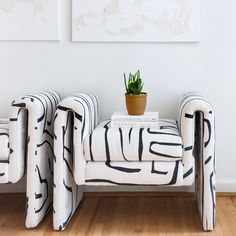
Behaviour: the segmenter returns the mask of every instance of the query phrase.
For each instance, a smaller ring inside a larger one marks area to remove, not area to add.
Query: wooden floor
[[[168,197],[138,196],[123,197],[105,196],[107,197],[89,196],[85,197],[81,205],[72,219],[66,230],[62,232],[57,232],[52,230],[52,214],[48,215],[38,228],[33,230],[26,230],[24,227],[25,214],[24,210],[25,206],[25,197],[21,194],[0,194],[0,235],[6,236],[17,235],[15,236],[40,235],[58,235],[62,236],[67,235],[136,235],[170,235],[174,236],[183,235],[187,236],[190,235],[224,235],[228,236],[232,235],[236,235],[236,197],[217,197],[217,224],[216,228],[213,232],[203,233],[201,225],[193,197]]]

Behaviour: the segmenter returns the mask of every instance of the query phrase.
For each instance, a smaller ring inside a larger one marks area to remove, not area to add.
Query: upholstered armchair
[[[61,101],[56,111],[54,129],[55,134],[54,149],[55,153],[54,166],[54,205],[53,222],[55,230],[64,230],[82,199],[84,185],[150,185],[173,186],[191,186],[195,182],[195,196],[204,230],[213,230],[215,225],[215,211],[216,207],[215,192],[215,142],[214,113],[210,104],[200,95],[193,93],[186,94],[182,99],[179,106],[179,121],[167,120],[160,120],[158,128],[110,128],[110,121],[103,121],[98,126],[98,99],[93,93],[79,93],[73,97],[69,97]]]
[[[53,164],[53,138],[54,114],[60,99],[59,95],[55,92],[43,92],[41,93],[28,95],[14,101],[13,102],[10,110],[9,119],[0,119],[0,184],[15,183],[22,179],[25,173],[26,175],[26,180],[27,184],[26,191],[26,228],[32,228],[37,226],[52,207]]]

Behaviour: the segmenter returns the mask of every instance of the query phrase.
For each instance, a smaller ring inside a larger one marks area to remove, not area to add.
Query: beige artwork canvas
[[[200,41],[200,0],[72,0],[72,37],[73,41],[98,42],[196,42]]]
[[[59,4],[58,0],[0,0],[0,40],[59,40]]]

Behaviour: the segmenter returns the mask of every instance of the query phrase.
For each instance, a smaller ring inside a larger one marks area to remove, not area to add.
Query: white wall
[[[236,4],[235,0],[202,0],[202,36],[201,43],[195,44],[188,43],[182,44],[154,43],[150,44],[104,43],[89,44],[83,43],[71,43],[71,25],[71,2],[67,0],[62,0],[61,13],[61,42],[0,42],[0,78],[1,82],[0,105],[0,116],[7,116],[11,100],[15,97],[36,91],[47,89],[56,90],[65,96],[79,91],[90,90],[96,92],[101,102],[101,112],[102,118],[109,117],[114,110],[125,109],[123,96],[124,90],[122,73],[140,69],[145,83],[145,89],[148,93],[148,109],[158,109],[161,117],[176,118],[177,98],[185,92],[194,90],[200,92],[210,100],[216,112],[217,150],[217,176],[218,190],[225,191],[236,191],[236,157],[235,153],[236,139],[236,124],[233,123],[236,116],[236,45],[236,29],[235,25],[236,19],[235,9]]]

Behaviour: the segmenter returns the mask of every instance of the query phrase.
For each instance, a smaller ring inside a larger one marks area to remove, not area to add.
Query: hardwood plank
[[[34,235],[43,236],[53,236],[58,235],[62,236],[89,235],[132,235],[154,235],[167,236],[171,235],[178,236],[189,236],[193,235],[202,236],[227,236],[236,235],[236,197],[232,196],[228,197],[222,196],[217,198],[217,220],[216,229],[211,232],[203,232],[200,220],[193,196],[158,196],[152,195],[142,196],[114,196],[89,196],[85,197],[80,206],[71,220],[66,230],[62,232],[53,231],[52,226],[52,213],[47,216],[37,229],[26,230],[24,225],[25,217],[25,198],[24,194],[0,194],[0,236],[5,235],[9,236],[13,235],[22,236]]]

